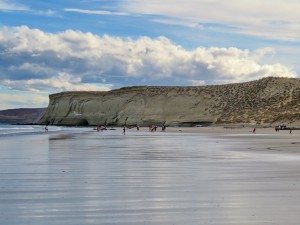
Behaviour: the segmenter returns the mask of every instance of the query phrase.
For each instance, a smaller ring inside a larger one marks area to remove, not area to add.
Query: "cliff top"
[[[224,84],[214,85],[192,86],[133,86],[123,87],[118,89],[114,89],[109,91],[67,91],[58,93],[50,94],[49,97],[58,97],[62,95],[80,95],[84,94],[93,95],[104,95],[114,93],[120,93],[133,92],[149,90],[167,90],[184,89],[188,90],[193,89],[210,89],[215,87],[218,89],[223,88],[227,89],[233,87],[255,87],[259,88],[268,84],[275,83],[278,85],[284,85],[291,84],[300,83],[300,79],[298,78],[273,77],[267,77],[258,80],[250,81],[242,83],[236,83]]]

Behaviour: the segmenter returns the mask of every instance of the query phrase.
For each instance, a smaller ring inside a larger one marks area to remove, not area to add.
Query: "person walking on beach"
[[[126,129],[125,125],[123,128],[123,135],[125,135]]]
[[[254,128],[252,132],[255,133],[256,132],[256,128]]]

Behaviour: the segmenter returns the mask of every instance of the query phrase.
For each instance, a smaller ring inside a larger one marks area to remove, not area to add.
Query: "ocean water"
[[[6,135],[10,135],[19,133],[30,132],[34,132],[34,130],[37,130],[37,126],[23,125],[25,126],[15,125],[8,124],[2,123],[0,123],[0,136]],[[39,130],[41,130],[40,126],[38,129]]]
[[[275,138],[270,135],[253,136],[252,134],[238,135],[225,135],[206,133],[190,133],[176,129],[171,132],[152,132],[142,129],[138,131],[130,129],[123,136],[121,128],[97,132],[91,128],[61,128],[49,127],[49,132],[45,133],[41,127],[22,127],[32,134],[6,135],[0,137],[0,224],[56,225],[61,224],[124,224],[128,225],[151,224],[159,225],[163,224],[214,224],[264,225],[277,224],[299,224],[300,197],[300,157],[289,157],[277,151],[285,148],[284,138]],[[278,147],[275,151],[267,149],[271,147]]]
[[[40,134],[45,132],[45,126],[43,125],[17,125],[4,123],[0,123],[0,137],[4,136],[8,137],[9,136],[15,136],[33,134]],[[76,129],[73,127],[53,126],[48,126],[48,131],[52,132],[50,133],[59,132],[70,131],[74,132],[79,130],[82,131],[86,130],[90,130],[90,128],[82,128]]]

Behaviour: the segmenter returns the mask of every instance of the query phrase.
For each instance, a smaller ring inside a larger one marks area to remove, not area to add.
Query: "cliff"
[[[46,112],[39,122],[43,124],[68,125],[99,125],[132,126],[137,124],[140,126],[146,126],[150,124],[160,124],[184,126],[192,126],[198,124],[253,124],[268,125],[277,124],[283,122],[287,124],[300,124],[300,80],[295,78],[274,78],[270,77],[259,80],[243,83],[220,85],[189,87],[152,87],[148,86],[134,87],[128,87],[106,92],[65,92],[50,95],[50,101]]]

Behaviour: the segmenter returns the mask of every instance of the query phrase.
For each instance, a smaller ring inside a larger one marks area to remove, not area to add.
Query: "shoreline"
[[[274,128],[256,128],[255,133],[253,133],[253,128],[246,127],[242,128],[227,128],[214,126],[206,127],[167,127],[165,131],[162,131],[161,127],[158,127],[157,131],[150,132],[148,127],[140,127],[139,131],[134,127],[126,129],[126,134],[123,136],[123,129],[120,127],[109,128],[99,132],[94,127],[66,127],[66,129],[61,129],[61,126],[49,127],[48,133],[43,130],[32,132],[17,133],[0,135],[1,140],[9,139],[11,140],[16,139],[22,136],[29,139],[49,138],[47,139],[64,137],[69,135],[71,136],[76,135],[79,140],[82,135],[89,137],[99,137],[103,138],[111,136],[118,138],[134,138],[138,139],[147,136],[150,138],[155,138],[155,136],[161,138],[175,135],[184,136],[187,138],[198,136],[200,140],[203,137],[209,138],[216,141],[221,140],[227,142],[235,149],[239,151],[240,149],[245,150],[258,149],[263,152],[270,152],[270,149],[276,149],[282,152],[289,152],[300,153],[298,150],[300,146],[300,130],[293,130],[291,134],[289,130],[281,130],[277,133]]]

